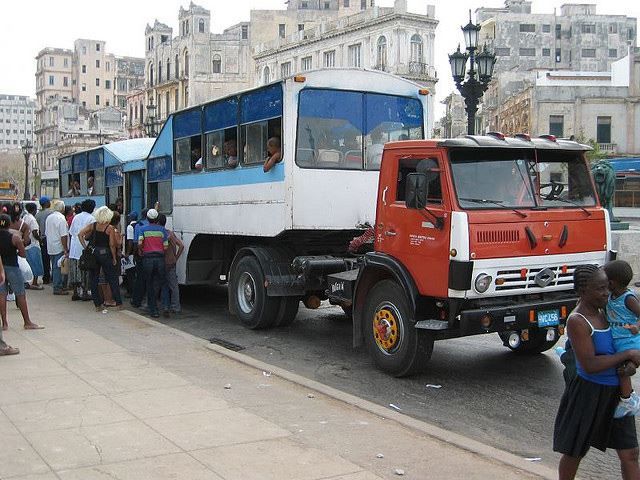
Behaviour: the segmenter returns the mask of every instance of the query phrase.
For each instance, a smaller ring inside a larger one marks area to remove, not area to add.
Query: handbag
[[[96,257],[94,253],[94,242],[96,230],[96,223],[94,223],[92,236],[90,241],[86,248],[83,251],[78,261],[78,265],[81,271],[94,271],[98,269],[99,265]]]
[[[31,268],[26,258],[18,256],[18,265],[23,276],[25,283],[29,283],[33,281],[33,273]]]

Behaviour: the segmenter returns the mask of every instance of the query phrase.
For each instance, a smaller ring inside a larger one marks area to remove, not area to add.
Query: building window
[[[51,86],[55,85],[54,84],[54,77],[53,75],[49,75],[48,84]]]
[[[106,80],[105,83],[105,89],[110,90],[111,88],[111,82],[110,80]]]
[[[241,30],[241,39],[245,40],[248,39],[248,26],[246,25],[242,25]]]
[[[205,23],[204,19],[199,19],[198,24],[198,32],[200,33],[204,33],[205,31]]]
[[[303,1],[300,2],[300,9],[308,9],[308,1],[303,0]]]
[[[609,49],[608,52],[608,56],[611,58],[616,58],[617,56],[617,49]]]
[[[495,48],[495,55],[498,56],[509,56],[510,54],[510,48],[506,47],[503,47],[499,48]]]
[[[96,86],[100,86],[100,79],[98,78],[95,79],[95,84]]]
[[[82,65],[81,70],[82,73],[86,73],[86,65]]]
[[[86,90],[86,83],[82,83],[81,88],[81,89],[84,93]]]
[[[597,143],[607,144],[611,143],[611,116],[598,116],[597,119]]]
[[[361,67],[361,44],[357,44],[355,45],[350,45],[348,48],[348,66],[353,67]]]
[[[582,49],[582,58],[595,58],[596,56],[596,49],[590,48],[588,49]]]
[[[95,48],[96,52],[99,52],[101,49],[99,42],[98,44],[97,42]]]
[[[184,73],[188,78],[189,72],[189,56],[188,52],[185,51],[184,56]]]
[[[280,38],[285,38],[286,34],[286,25],[284,24],[279,24],[278,30],[279,34],[278,32]]]
[[[49,57],[49,66],[52,67],[54,66],[54,57]]]
[[[106,107],[110,106],[110,102],[108,99],[105,103],[105,106],[108,106]]]
[[[542,27],[542,32],[545,33],[550,33],[551,29],[551,25],[549,24],[543,24]]]
[[[557,40],[561,39],[561,26],[560,24],[556,24],[555,29],[555,36]]]
[[[270,81],[270,70],[268,66],[265,66],[263,72],[263,84],[268,84]]]
[[[298,24],[298,31],[303,31],[304,29],[304,24]]]
[[[165,95],[165,107],[166,113],[165,111],[166,116],[168,116],[170,111],[170,96],[169,92],[166,92]]]
[[[556,48],[555,51],[555,59],[556,63],[557,63],[561,62],[561,50],[560,48]]]
[[[366,8],[366,0],[361,0],[361,7],[360,5],[361,10],[365,10]]]
[[[330,68],[335,67],[335,50],[330,51],[326,52],[323,55],[323,67],[326,68]]]
[[[312,69],[313,67],[312,57],[310,56],[306,56],[308,57],[303,57],[301,60],[301,70],[304,71],[308,71]]]
[[[527,33],[531,32],[535,32],[535,24],[520,24],[519,27],[519,31],[522,33],[528,32]]]
[[[149,85],[152,86],[154,85],[154,68],[152,64],[149,67]]]
[[[82,54],[85,55],[87,54],[87,50],[86,46],[82,46]]]
[[[63,62],[64,67],[68,67],[68,58],[65,58],[64,57]]]
[[[551,56],[550,55],[550,49],[548,48],[543,48],[542,51],[542,56],[547,57]]]
[[[414,62],[423,63],[423,43],[422,39],[418,34],[414,34],[411,38],[410,43],[410,61]]]
[[[100,68],[100,60],[97,59],[95,62],[96,66],[96,68]]]
[[[519,51],[519,55],[522,56],[535,56],[536,54],[536,49],[534,48],[520,48]]]
[[[343,5],[346,9],[347,8],[351,5],[350,4],[349,0],[343,0]]]
[[[377,46],[377,55],[376,68],[383,70],[385,70],[387,63],[387,41],[385,36],[378,37]]]
[[[549,134],[558,137],[564,137],[564,115],[551,115],[549,118]]]
[[[608,26],[608,33],[610,34],[614,34],[618,33],[618,27],[617,23],[610,23]]]
[[[596,25],[594,24],[582,24],[581,30],[583,34],[595,34],[596,32]]]
[[[281,78],[285,78],[289,76],[291,73],[291,62],[286,62],[282,64],[281,65]]]
[[[633,40],[635,37],[634,29],[633,28],[629,28],[628,31],[628,40]]]
[[[64,87],[68,87],[68,77],[64,76],[63,79],[63,85]]]
[[[179,77],[179,57],[176,53],[175,60],[175,64],[174,68],[175,72],[175,78],[178,79]]]
[[[221,59],[220,55],[215,55],[213,56],[212,65],[212,72],[215,73],[221,73]]]
[[[175,89],[174,92],[174,110],[178,110],[179,106],[179,96],[178,89]]]
[[[105,70],[108,72],[110,72],[110,62],[107,61],[105,65]]]
[[[97,95],[95,97],[95,103],[96,105],[100,105],[100,97],[101,96]]]
[[[167,81],[169,81],[171,77],[171,66],[170,59],[167,59],[166,68],[166,75]]]

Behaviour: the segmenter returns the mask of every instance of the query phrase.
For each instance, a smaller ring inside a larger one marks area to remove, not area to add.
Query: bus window
[[[181,173],[199,170],[203,167],[202,162],[202,111],[199,107],[176,114],[173,121],[174,144],[175,168],[175,173]]]
[[[350,92],[334,90],[314,89],[306,89],[299,93],[299,112],[297,138],[296,161],[301,167],[351,169],[362,169],[363,159],[362,139],[363,135],[363,94],[358,92]]]
[[[175,141],[176,147],[176,173],[194,171],[198,169],[196,164],[202,157],[201,140],[201,136],[199,135],[180,139]]]
[[[209,169],[235,168],[238,164],[237,140],[236,127],[206,133],[206,168]]]
[[[86,184],[81,184],[84,191],[90,196],[103,195],[104,193],[104,152],[102,148],[88,152],[87,170],[86,179]]]
[[[422,126],[423,122],[422,107],[418,100],[404,97],[367,93],[365,97],[365,131],[368,132],[365,138],[365,169],[379,170],[384,143],[392,141],[424,138]]]
[[[241,136],[240,153],[243,165],[263,165],[267,157],[267,142],[269,138],[274,137],[282,138],[282,87],[279,83],[246,94],[241,97],[240,117],[241,121]]]
[[[147,163],[148,201],[148,208],[154,208],[157,202],[159,205],[159,211],[166,214],[172,213],[172,189],[171,166],[171,161],[170,157],[158,157],[160,158],[149,159]]]
[[[104,180],[99,184],[106,183],[106,195],[105,201],[106,205],[116,204],[118,199],[123,197],[123,179],[122,166],[117,165],[106,168],[106,182]],[[96,178],[96,184],[98,181]]]

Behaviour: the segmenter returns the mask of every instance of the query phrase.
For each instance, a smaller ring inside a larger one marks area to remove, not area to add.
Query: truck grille
[[[518,230],[489,230],[485,231],[478,231],[476,235],[477,243],[494,244],[513,243],[517,243],[520,238],[520,234]]]
[[[573,288],[573,276],[574,270],[577,265],[558,265],[556,266],[542,267],[507,270],[501,270],[497,272],[496,282],[500,279],[505,280],[501,286],[496,283],[495,290],[498,291],[521,290],[533,290],[540,291],[550,287],[561,286]],[[536,277],[541,271],[547,269],[554,273],[555,278],[542,288],[536,281]]]

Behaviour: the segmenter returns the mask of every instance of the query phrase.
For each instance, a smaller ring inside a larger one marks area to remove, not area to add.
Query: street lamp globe
[[[494,66],[496,61],[496,56],[488,51],[485,44],[485,46],[482,52],[476,56],[477,67],[478,69],[478,73],[481,79],[488,78],[492,77],[493,73]]]
[[[481,28],[480,25],[473,24],[471,20],[471,13],[469,23],[462,28],[463,33],[466,46],[467,49],[476,49],[478,45],[479,33]]]
[[[150,137],[155,137],[155,127],[156,111],[156,107],[153,103],[153,100],[151,100],[147,106],[147,122],[148,132],[147,132]]]
[[[460,45],[458,45],[457,51],[449,55],[449,60],[451,68],[452,75],[456,81],[460,80],[464,77],[466,70],[466,66],[468,55],[460,51]]]

